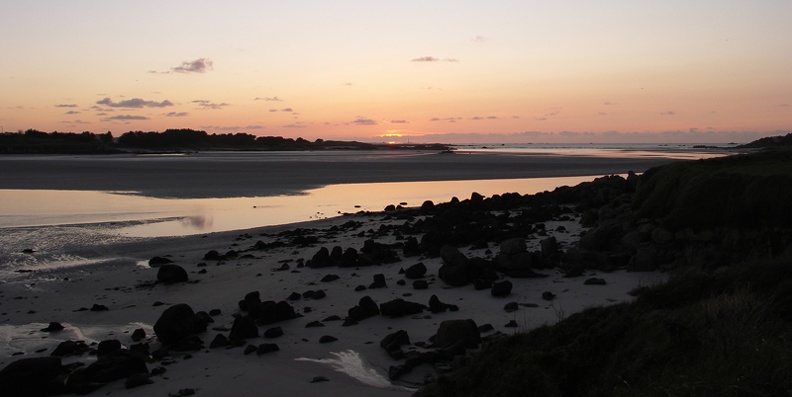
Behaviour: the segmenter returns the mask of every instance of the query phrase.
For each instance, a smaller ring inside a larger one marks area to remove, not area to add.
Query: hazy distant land
[[[257,136],[245,133],[212,134],[190,129],[169,129],[163,132],[129,131],[116,138],[109,132],[102,134],[95,134],[91,132],[75,133],[54,132],[48,133],[30,129],[24,132],[0,134],[0,154],[101,154],[135,152],[179,152],[203,150],[247,150],[280,151],[335,150],[376,150],[380,149],[399,150],[447,150],[449,146],[441,144],[407,144],[369,143],[318,139],[312,142],[301,138],[285,138],[278,136]]]

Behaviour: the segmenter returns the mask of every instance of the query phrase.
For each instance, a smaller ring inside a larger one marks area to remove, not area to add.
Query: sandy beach
[[[375,153],[362,151],[354,152],[302,152],[250,153],[203,153],[180,155],[37,156],[0,156],[0,189],[24,189],[132,191],[145,196],[187,198],[194,197],[242,197],[293,194],[316,187],[335,184],[385,182],[475,180],[578,176],[597,176],[626,173],[631,170],[638,172],[670,162],[670,157],[626,157],[615,152],[610,156],[533,155],[494,153],[462,153],[450,154],[410,151]]]
[[[0,368],[19,359],[50,356],[62,341],[84,341],[92,352],[62,358],[64,364],[81,363],[84,367],[96,361],[95,352],[100,341],[118,340],[125,349],[146,342],[151,352],[166,351],[164,356],[146,362],[152,383],[128,389],[122,379],[103,385],[96,393],[124,396],[189,393],[188,388],[200,395],[320,395],[391,396],[412,394],[420,385],[448,369],[453,364],[422,364],[395,380],[389,378],[390,369],[405,362],[391,357],[379,344],[388,335],[404,329],[410,337],[404,352],[431,352],[433,338],[443,321],[472,319],[480,328],[483,340],[551,324],[585,308],[628,301],[632,289],[662,281],[662,273],[590,272],[569,279],[557,268],[537,271],[546,277],[516,278],[498,274],[499,281],[508,280],[513,286],[506,296],[493,297],[489,289],[478,290],[471,285],[453,286],[437,277],[445,261],[436,255],[405,256],[399,248],[394,262],[368,266],[312,268],[306,265],[321,248],[365,250],[366,240],[392,247],[403,246],[405,237],[398,229],[412,222],[421,222],[426,216],[399,217],[397,211],[355,214],[306,223],[179,237],[105,239],[82,247],[98,260],[82,266],[16,272],[0,285]],[[510,156],[481,157],[495,163],[475,161],[463,167],[447,165],[465,156],[425,156],[410,168],[398,166],[401,156],[390,160],[376,159],[377,171],[359,172],[373,179],[439,177],[484,177],[500,167],[516,168]],[[300,317],[257,326],[258,336],[244,340],[239,347],[209,347],[218,334],[228,337],[236,318],[248,316],[238,303],[257,291],[261,301],[287,302]],[[204,347],[177,352],[161,341],[152,328],[167,308],[185,303],[193,310],[211,313],[207,331],[197,333]],[[606,165],[593,158],[553,159],[532,158],[533,166],[522,166],[512,175],[553,174],[558,163],[568,164],[565,173],[606,169],[612,174],[646,168],[621,168],[626,165],[644,167],[669,160],[620,160]],[[562,251],[573,246],[581,234],[580,214],[572,213],[543,222],[541,233],[525,232],[526,251],[540,252],[542,240],[555,236]],[[366,296],[379,305],[399,299],[427,306],[423,311],[395,318],[378,315],[345,325],[351,310]],[[186,270],[189,281],[170,284],[157,282],[159,268],[148,261],[155,257],[165,258]],[[457,246],[465,257],[495,261],[501,251],[500,240],[481,246]],[[403,271],[420,262],[426,266],[425,289],[414,289],[413,279],[407,279]],[[100,176],[74,184],[87,189],[112,188],[112,179]],[[236,194],[252,188],[239,181],[260,179],[261,168],[235,178]],[[432,297],[459,310],[432,313],[429,308]],[[275,343],[279,350],[260,355],[245,349]],[[166,178],[147,194],[165,194],[167,183],[175,182]],[[284,335],[267,339],[265,332],[279,326]],[[83,160],[77,159],[61,172],[74,173]],[[44,331],[52,321],[63,325],[63,331]],[[41,179],[38,186],[53,188],[54,178]],[[352,167],[345,177],[333,181],[356,181]],[[589,278],[602,279],[605,285],[585,285]],[[131,337],[138,328],[146,333],[138,342]],[[299,181],[300,188],[312,184],[310,175]],[[445,174],[431,174],[432,163]],[[310,298],[314,291],[322,291],[320,298]],[[221,258],[206,256],[210,251],[216,251]],[[208,180],[220,181],[220,171]],[[4,172],[5,188],[10,177]]]
[[[627,292],[636,287],[657,282],[661,275],[619,272],[566,279],[556,270],[548,270],[546,278],[511,279],[515,287],[507,298],[494,298],[488,290],[477,291],[472,287],[450,287],[436,277],[441,258],[411,258],[388,265],[356,268],[298,268],[298,261],[310,259],[320,246],[360,247],[381,226],[398,222],[379,214],[339,218],[305,225],[301,233],[318,237],[318,243],[309,247],[290,246],[262,251],[252,249],[259,240],[268,243],[277,240],[279,231],[293,230],[295,226],[175,238],[164,238],[106,246],[101,249],[129,259],[75,269],[24,274],[18,280],[2,284],[2,357],[0,365],[5,366],[17,358],[49,355],[62,340],[82,340],[89,344],[115,338],[128,348],[134,329],[143,328],[152,350],[161,345],[151,328],[165,309],[173,304],[186,303],[196,311],[220,310],[207,332],[200,334],[207,347],[217,333],[228,333],[239,310],[238,303],[248,292],[259,291],[262,300],[284,301],[294,292],[301,294],[309,290],[323,290],[327,296],[321,299],[300,299],[290,302],[302,317],[259,328],[261,332],[279,325],[285,334],[277,339],[254,338],[246,344],[277,343],[281,351],[264,355],[244,354],[244,347],[204,349],[183,353],[171,353],[164,374],[152,377],[153,384],[125,390],[123,380],[102,387],[100,392],[115,395],[143,395],[173,393],[189,387],[205,395],[260,395],[263,389],[274,395],[296,394],[309,396],[342,393],[361,396],[406,395],[435,371],[428,365],[393,383],[388,380],[388,367],[398,364],[379,345],[380,339],[398,330],[406,330],[412,342],[428,341],[443,320],[472,319],[479,325],[491,324],[494,330],[483,334],[511,333],[554,322],[586,307],[611,304],[631,299]],[[426,304],[432,295],[459,308],[459,312],[428,313],[392,319],[380,315],[345,328],[340,321],[322,321],[334,315],[344,318],[363,296],[369,296],[379,304],[398,298]],[[157,284],[157,269],[148,266],[148,258],[163,256],[186,268],[190,282],[171,285]],[[429,289],[417,291],[399,271],[420,261],[426,265]],[[547,225],[552,231],[563,225],[567,231],[555,234],[565,247],[581,232],[575,220]],[[251,252],[238,258],[216,261],[203,259],[209,250]],[[355,292],[356,285],[370,285],[375,274],[383,274],[388,287]],[[52,321],[63,323],[65,329],[57,332],[41,332]],[[583,285],[588,277],[602,277],[608,286]],[[514,313],[503,311],[507,302],[527,304]],[[336,227],[354,220],[361,226],[340,232]],[[488,257],[484,250],[465,250],[465,255]],[[546,290],[558,296],[551,302],[541,299]],[[83,310],[96,304],[105,305],[108,311]],[[318,342],[324,334],[339,339],[331,343]],[[340,277],[337,281],[321,282],[329,273]],[[392,235],[376,239],[384,243],[395,242]],[[322,327],[306,328],[307,323],[321,321]],[[92,361],[89,355],[65,360]],[[153,362],[149,369],[164,366],[163,362]],[[530,249],[537,249],[538,241],[529,241]],[[516,328],[504,327],[511,321],[518,323]],[[397,284],[400,279],[408,282],[404,287]],[[311,383],[314,378],[329,381]]]

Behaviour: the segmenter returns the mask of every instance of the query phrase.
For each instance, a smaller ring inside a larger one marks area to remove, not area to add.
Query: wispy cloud
[[[484,117],[480,116],[475,116],[470,118],[470,120],[476,121],[487,120],[496,120],[497,118],[497,116],[488,116]]]
[[[296,122],[298,123],[293,123],[281,126],[284,128],[306,128],[306,125],[300,122]]]
[[[215,103],[211,101],[207,100],[195,100],[191,103],[195,103],[204,108],[211,109],[220,109],[224,107],[230,106],[230,104],[226,103]]]
[[[351,122],[351,124],[358,125],[368,126],[369,125],[376,125],[378,124],[376,120],[371,119],[362,117],[359,116],[359,117]]]
[[[672,116],[676,114],[676,112],[674,111],[668,111],[664,112],[661,112],[660,115],[667,116]]]
[[[69,115],[74,115],[79,114],[82,112],[76,111],[68,111],[64,114]]]
[[[276,97],[257,97],[253,99],[256,101],[267,101],[278,102],[282,102],[282,101],[279,97],[275,96]]]
[[[121,121],[140,120],[149,120],[150,118],[145,116],[135,115],[118,115],[110,117],[109,117],[103,120],[114,120]]]
[[[410,61],[413,62],[459,62],[459,59],[449,58],[442,59],[431,56],[425,56],[423,57],[415,58]]]
[[[201,58],[193,61],[185,61],[179,66],[171,68],[171,71],[177,73],[205,73],[206,71],[213,70],[213,61],[206,58]]]
[[[62,108],[76,108],[79,106],[75,104],[56,104],[55,107]]]
[[[483,43],[489,41],[490,39],[486,37],[480,35],[473,38],[472,41],[479,43]]]
[[[135,98],[118,102],[113,102],[112,98],[105,98],[101,100],[96,102],[96,104],[117,108],[159,108],[172,106],[174,105],[171,101],[167,100],[159,102]]]
[[[459,120],[463,120],[463,118],[461,117],[451,117],[441,118],[436,117],[432,118],[428,121],[435,122],[441,122],[443,121],[452,123],[457,121]]]
[[[167,117],[185,117],[189,115],[189,113],[187,112],[169,112],[164,115]]]
[[[410,123],[406,120],[399,119],[397,120],[391,120],[390,123],[393,124],[406,124]]]

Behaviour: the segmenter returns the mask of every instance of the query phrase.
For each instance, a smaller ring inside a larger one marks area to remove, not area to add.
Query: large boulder
[[[46,357],[24,358],[10,363],[0,371],[0,390],[3,396],[14,397],[46,396],[51,395],[61,394],[65,392],[65,385],[58,379],[63,369],[60,357]]]
[[[350,320],[356,321],[360,321],[380,314],[380,308],[372,298],[368,296],[363,296],[359,301],[358,305],[353,307],[348,310],[348,316]]]
[[[174,264],[165,264],[160,266],[157,273],[157,280],[162,283],[166,284],[170,284],[189,281],[187,272],[184,268],[178,265]]]
[[[446,320],[441,323],[434,339],[434,345],[439,348],[443,348],[456,345],[461,345],[467,348],[473,348],[479,345],[481,341],[480,332],[475,322],[472,319],[460,320]]]
[[[237,316],[234,321],[228,339],[232,341],[237,341],[251,338],[255,338],[259,336],[258,328],[254,321],[250,318],[245,316]]]
[[[508,296],[511,292],[513,287],[512,283],[508,280],[504,280],[493,284],[491,291],[491,295],[494,297],[503,297]]]
[[[145,356],[126,350],[120,350],[100,357],[93,363],[86,368],[83,373],[83,380],[87,383],[106,383],[120,379],[126,378],[135,374],[146,374],[148,371],[145,360]]]
[[[188,304],[180,303],[167,308],[161,315],[153,327],[156,335],[163,344],[175,344],[196,332],[196,317],[192,308]]]
[[[527,245],[524,238],[511,238],[504,241],[500,243],[500,253],[503,255],[512,255],[521,253],[527,251]]]
[[[388,316],[394,318],[421,313],[426,307],[422,304],[414,302],[406,301],[400,298],[399,298],[380,304],[380,313],[384,316]]]
[[[441,248],[440,253],[444,264],[440,268],[438,272],[439,279],[452,286],[462,286],[466,285],[470,282],[469,275],[470,260],[456,248],[452,246],[446,245]]]
[[[413,265],[409,267],[405,270],[405,277],[409,279],[416,279],[424,277],[428,269],[422,262],[418,263]]]

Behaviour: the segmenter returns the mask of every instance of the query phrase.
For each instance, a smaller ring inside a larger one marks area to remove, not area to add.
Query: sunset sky
[[[169,128],[192,128],[214,133],[236,132],[297,138],[460,143],[467,142],[740,142],[792,132],[792,0],[606,1],[296,1],[58,1],[4,0],[0,6],[0,124],[5,132],[21,130],[113,132],[116,137],[129,130],[160,131]]]

